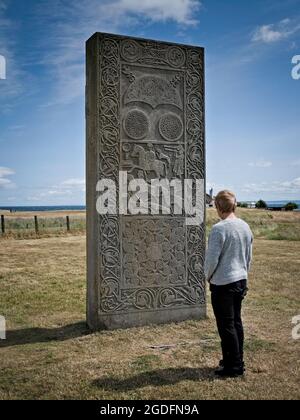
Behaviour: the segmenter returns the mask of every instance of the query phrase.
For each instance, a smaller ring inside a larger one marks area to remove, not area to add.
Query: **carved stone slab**
[[[87,43],[87,261],[88,273],[87,318],[90,328],[95,329],[105,328],[109,329],[202,318],[206,314],[205,295],[205,283],[203,271],[205,244],[205,226],[186,226],[184,215],[170,214],[148,215],[99,215],[96,211],[96,183],[103,178],[113,179],[118,186],[120,171],[127,171],[128,179],[141,178],[150,183],[153,178],[182,179],[205,179],[204,96],[204,52],[203,48],[97,33]]]

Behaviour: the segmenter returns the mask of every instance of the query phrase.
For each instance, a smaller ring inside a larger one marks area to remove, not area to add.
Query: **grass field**
[[[72,235],[83,234],[86,228],[85,211],[59,211],[25,212],[11,213],[7,211],[0,211],[1,214],[4,215],[5,221],[5,234],[0,235],[0,239],[8,239],[12,238],[17,239],[24,239],[58,236],[63,236],[70,233],[67,230],[66,216],[69,216],[70,232]],[[36,234],[34,216],[37,216],[38,220],[38,234]]]
[[[0,211],[5,217],[6,235],[0,235],[0,240],[13,238],[18,239],[26,239],[59,236],[65,236],[66,234],[77,235],[84,234],[86,226],[85,219],[86,211],[25,212],[13,213]],[[262,210],[238,208],[237,214],[249,223],[254,233],[256,238],[262,238],[272,240],[300,240],[300,212],[275,212]],[[208,209],[207,219],[208,233],[213,223],[218,221],[216,213],[213,209]],[[35,234],[34,216],[38,216],[39,234]],[[66,222],[66,216],[69,216],[71,232],[67,233]]]
[[[160,326],[150,326],[119,331],[106,331],[90,334],[85,325],[85,296],[86,290],[85,259],[85,235],[54,236],[47,238],[17,240],[9,238],[0,241],[0,314],[6,317],[8,330],[7,341],[0,341],[0,399],[141,399],[299,399],[299,358],[300,342],[292,339],[292,318],[300,313],[300,265],[299,214],[273,213],[272,218],[265,213],[249,210],[242,210],[242,216],[249,221],[256,235],[254,258],[250,280],[250,292],[245,302],[244,313],[246,328],[246,352],[247,374],[244,379],[219,380],[214,378],[213,371],[220,357],[219,342],[210,304],[208,304],[208,319]],[[213,209],[208,211],[208,227],[217,219]]]

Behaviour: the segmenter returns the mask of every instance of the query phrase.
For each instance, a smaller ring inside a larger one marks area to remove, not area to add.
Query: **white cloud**
[[[51,78],[55,85],[55,90],[52,94],[53,99],[44,105],[67,104],[84,95],[85,62],[84,58],[85,52],[85,42],[94,32],[115,32],[119,33],[125,30],[129,35],[132,29],[141,27],[141,20],[148,22],[162,22],[171,21],[182,26],[193,25],[197,23],[196,13],[201,6],[201,2],[197,0],[108,0],[101,1],[95,0],[75,0],[69,3],[59,0],[47,1],[40,3],[37,18],[37,24],[49,29],[41,47],[48,52],[42,59],[40,63],[46,65],[49,70]]]
[[[288,38],[300,30],[300,25],[293,20],[286,18],[288,19],[281,20],[279,23],[275,24],[262,25],[256,29],[252,37],[252,41],[262,43],[268,44],[277,42]]]
[[[250,162],[249,161],[248,166],[253,167],[263,168],[267,168],[272,166],[272,162],[262,159],[260,159],[254,162]]]
[[[161,21],[172,20],[180,24],[191,25],[198,23],[193,14],[200,8],[200,2],[196,0],[142,0],[120,0],[115,2],[116,8],[120,9],[121,13],[129,13],[142,15],[142,16],[154,21]]]
[[[85,191],[85,179],[73,178],[72,179],[68,179],[64,181],[57,185],[54,185],[34,194],[27,197],[27,201],[33,201],[46,202],[53,199],[65,198],[70,199],[77,198],[81,200],[84,198],[83,194]]]
[[[11,185],[11,181],[7,179],[3,178],[0,178],[0,189],[2,188],[6,188],[10,186]]]
[[[245,184],[242,189],[243,192],[250,193],[279,193],[283,194],[288,193],[295,193],[300,194],[300,176],[290,181],[277,181],[269,182],[253,183]]]
[[[62,182],[62,186],[73,187],[84,187],[85,185],[85,179],[69,179],[67,180]]]
[[[14,183],[9,179],[7,178],[15,173],[12,169],[4,167],[0,167],[0,189],[9,188],[10,188],[14,187]]]
[[[22,93],[24,96],[25,88],[25,83],[28,79],[28,76],[22,67],[22,62],[24,59],[24,55],[17,57],[15,53],[16,42],[17,24],[6,16],[6,11],[8,2],[4,0],[0,0],[0,54],[5,58],[6,68],[6,80],[0,80],[0,112],[5,113],[11,110],[15,100],[20,100]]]
[[[72,195],[72,192],[69,190],[50,190],[48,191],[42,195],[45,196],[57,196],[64,195],[62,196],[68,195]]]
[[[201,0],[75,0],[68,2],[61,0],[42,0],[35,5],[33,11],[30,15],[30,22],[36,32],[42,34],[34,46],[34,50],[21,59],[14,55],[16,45],[13,34],[18,28],[17,23],[6,18],[5,13],[7,0],[0,0],[0,53],[5,56],[7,63],[7,80],[0,85],[1,112],[9,111],[14,103],[10,99],[17,100],[23,94],[29,95],[33,93],[32,87],[37,85],[30,82],[31,89],[25,89],[29,82],[34,76],[25,72],[26,66],[24,60],[30,60],[29,64],[42,65],[46,68],[49,84],[50,97],[43,107],[61,104],[68,104],[79,98],[84,96],[85,76],[85,41],[96,31],[121,33],[125,30],[129,35],[133,29],[141,27],[141,21],[146,23],[171,21],[183,27],[197,24],[197,13],[201,6]]]
[[[228,185],[213,182],[207,181],[206,184],[206,188],[208,193],[211,188],[213,189],[213,193],[214,197],[219,191],[225,190],[228,190],[233,191],[234,189],[235,188],[231,185],[227,184]]]
[[[3,176],[13,175],[15,173],[12,169],[4,167],[0,167],[0,178],[5,177]]]

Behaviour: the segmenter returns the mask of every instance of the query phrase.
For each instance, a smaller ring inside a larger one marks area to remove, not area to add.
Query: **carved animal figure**
[[[162,177],[166,176],[166,164],[160,160],[156,159],[156,155],[154,150],[150,148],[150,151],[146,151],[143,147],[139,145],[135,145],[134,150],[133,148],[132,155],[133,157],[138,156],[138,167],[139,167],[147,172],[153,171],[155,173],[156,177],[160,179]]]

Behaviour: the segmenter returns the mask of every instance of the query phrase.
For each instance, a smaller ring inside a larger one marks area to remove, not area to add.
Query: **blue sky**
[[[292,57],[300,54],[300,0],[255,0],[251,1],[183,0],[0,0],[0,55],[4,56],[7,64],[5,80],[0,80],[0,205],[29,205],[84,204],[85,162],[84,78],[85,41],[97,30],[176,42],[195,44],[206,47],[206,117],[207,151],[207,184],[215,189],[232,188],[240,200],[253,200],[300,199],[300,81],[292,78]]]

